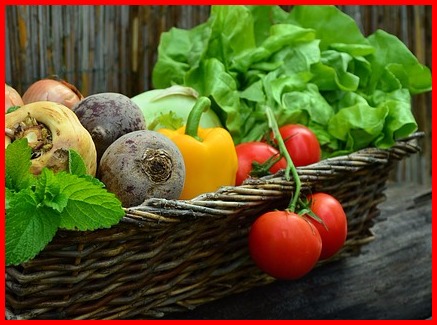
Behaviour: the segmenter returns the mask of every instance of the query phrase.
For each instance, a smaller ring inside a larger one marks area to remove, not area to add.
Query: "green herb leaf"
[[[61,172],[56,175],[57,180],[61,186],[61,190],[62,194],[68,197],[68,202],[66,207],[61,215],[61,221],[59,227],[71,230],[94,230],[100,228],[106,228],[118,223],[124,214],[121,203],[114,194],[109,192],[101,186],[90,182],[86,179],[63,172]]]
[[[6,114],[10,113],[20,108],[22,106],[12,106],[8,108],[6,112]]]
[[[28,142],[26,138],[24,138],[15,141],[8,145],[6,149],[5,155],[6,171],[6,187],[10,189],[18,192],[20,189],[29,187],[34,180],[34,176],[30,173],[31,161],[30,159],[31,155],[31,149],[28,145]]]
[[[62,212],[67,205],[68,197],[63,193],[61,193],[61,186],[54,173],[54,172],[44,167],[37,180],[35,187],[35,192],[36,198],[39,203],[39,206],[44,205],[53,209],[60,213]]]
[[[69,149],[69,173],[84,178],[88,181],[100,187],[104,187],[104,184],[98,179],[88,174],[87,173],[87,168],[83,159],[80,155],[79,153],[72,149]]]
[[[78,176],[82,176],[87,174],[87,169],[85,163],[83,159],[78,152],[72,149],[69,149],[69,171],[70,173]]]
[[[60,221],[60,217],[58,212],[46,206],[38,204],[35,193],[29,187],[16,193],[9,190],[6,191],[6,265],[19,264],[33,258],[52,240],[58,228]]]

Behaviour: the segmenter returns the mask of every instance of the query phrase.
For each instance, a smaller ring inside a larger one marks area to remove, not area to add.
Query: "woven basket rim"
[[[263,196],[274,197],[282,197],[294,189],[294,183],[292,179],[286,180],[283,169],[274,174],[258,178],[250,178],[238,186],[224,186],[213,192],[205,193],[189,200],[154,198],[147,199],[140,205],[128,208],[124,207],[125,215],[121,222],[129,222],[141,220],[145,218],[149,221],[172,223],[179,222],[190,216],[198,217],[204,215],[223,217],[233,213],[233,209],[250,206],[249,202],[258,203],[264,201]],[[373,165],[385,165],[392,161],[399,160],[422,150],[416,141],[424,136],[425,132],[416,132],[407,137],[397,140],[393,146],[386,149],[373,147],[365,148],[349,154],[328,158],[307,166],[296,167],[303,188],[315,182],[334,178],[343,173],[355,172]]]

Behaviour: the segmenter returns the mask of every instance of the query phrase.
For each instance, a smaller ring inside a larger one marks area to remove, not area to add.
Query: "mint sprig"
[[[113,193],[107,191],[102,182],[86,173],[86,167],[80,155],[73,150],[69,150],[69,170],[56,173],[47,168],[43,169],[40,175],[36,176],[30,173],[31,159],[31,151],[27,143],[27,139],[21,139],[13,142],[6,149],[6,265],[17,265],[34,258],[54,237],[58,229],[79,230],[84,231],[110,227],[119,222],[124,215],[124,211],[120,202]]]
[[[35,194],[31,188],[27,188],[17,192],[13,192],[7,189],[6,194],[6,265],[15,264],[19,264],[35,257],[52,239],[55,235],[60,221],[59,212],[45,205],[39,204]]]
[[[31,148],[28,146],[27,139],[23,139],[21,140],[15,141],[7,147],[6,152],[5,162],[6,166],[6,188],[13,190],[17,192],[30,186],[35,179],[30,172],[31,162],[30,158],[31,156]]]
[[[102,188],[103,183],[99,182],[98,184],[92,180],[63,172],[57,174],[58,181],[62,184],[61,193],[67,196],[67,204],[61,216],[60,223],[60,228],[71,230],[94,230],[100,228],[107,228],[119,221],[119,217],[123,216],[124,212],[121,207],[120,201],[111,193]]]

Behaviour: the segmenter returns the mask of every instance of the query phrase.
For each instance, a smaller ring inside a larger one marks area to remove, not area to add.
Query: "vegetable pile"
[[[208,21],[190,30],[174,28],[162,34],[153,75],[154,88],[130,98],[118,93],[93,94],[84,98],[75,87],[61,80],[44,79],[32,85],[22,98],[11,86],[5,85],[6,135],[6,264],[19,264],[35,257],[54,237],[58,229],[92,230],[117,224],[124,215],[124,208],[134,208],[150,198],[189,200],[224,186],[241,186],[249,177],[259,177],[283,170],[285,179],[293,178],[295,188],[288,209],[262,214],[252,225],[248,239],[251,258],[265,272],[279,279],[296,279],[308,273],[318,261],[331,258],[342,248],[347,236],[347,218],[339,201],[327,193],[302,193],[296,167],[316,163],[322,159],[373,146],[388,149],[398,138],[410,135],[418,127],[411,110],[411,96],[431,90],[431,74],[397,38],[381,30],[365,38],[353,20],[333,6],[294,6],[289,13],[276,6],[213,6]]]
[[[264,110],[265,105],[271,107],[280,126],[287,123],[296,123],[308,126],[317,136],[321,145],[323,158],[351,152],[370,146],[385,148],[392,146],[395,140],[408,135],[417,129],[417,125],[411,111],[411,95],[429,91],[432,83],[430,70],[418,62],[416,58],[398,38],[380,30],[367,37],[363,36],[354,20],[333,6],[294,6],[289,13],[277,6],[212,6],[211,15],[208,21],[189,30],[173,28],[161,35],[157,61],[152,74],[154,87],[163,88],[176,84],[192,87],[201,95],[210,97],[213,103],[212,107],[237,143],[260,140],[268,128]]]

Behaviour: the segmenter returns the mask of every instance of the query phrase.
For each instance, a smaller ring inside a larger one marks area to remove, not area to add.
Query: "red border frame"
[[[236,4],[231,1],[214,1],[210,2],[198,1],[189,1],[188,4],[177,1],[154,1],[150,2],[144,1],[129,1],[129,3],[118,1],[95,1],[91,2],[81,1],[49,1],[40,1],[37,5],[103,5],[107,4],[114,5],[176,5],[184,4],[188,5],[223,4]],[[432,5],[432,16],[436,16],[437,10],[431,1],[421,2],[412,1],[401,3],[397,3],[393,1],[368,1],[364,3],[357,1],[342,1],[337,5],[425,5]],[[5,0],[1,6],[1,13],[6,24],[5,6],[10,5],[36,5],[35,1],[15,1]],[[4,294],[5,290],[4,271],[3,274],[3,281],[0,282],[1,289],[1,298],[3,309],[5,305],[5,299]],[[316,1],[303,2],[306,4],[333,4],[332,1],[322,0]],[[432,41],[434,50],[436,30],[434,22],[432,25]],[[241,4],[272,4],[262,1],[246,1]],[[4,245],[1,245],[2,254],[0,260],[1,265],[5,266]],[[5,51],[0,51],[2,62],[5,62],[5,55]],[[1,218],[0,229],[5,229],[4,218]],[[5,24],[2,24],[1,27],[3,39],[5,36]],[[2,65],[2,78],[5,79],[5,63]],[[3,244],[5,240],[4,230],[1,233],[1,240]],[[1,172],[4,180],[4,157],[2,160],[3,166]],[[152,322],[165,322],[169,323],[175,321],[153,320]],[[220,321],[207,321],[203,320],[200,322],[215,323]],[[281,1],[277,4],[290,4],[290,1],[286,2]],[[432,154],[432,167],[434,167],[434,159],[433,149]],[[432,241],[433,248],[437,247],[434,238]],[[432,125],[434,126],[435,118],[433,115],[432,120]],[[436,136],[432,134],[432,142],[434,142]],[[433,301],[432,311],[434,312],[435,308],[435,304]],[[435,178],[433,175],[432,180],[432,185],[434,185]],[[188,321],[176,321],[179,322],[194,322],[192,320]],[[434,93],[432,96],[434,102],[436,99]],[[3,158],[4,156],[4,149],[1,147]],[[433,55],[432,64],[436,63]],[[433,76],[433,84],[437,77]],[[436,207],[433,200],[432,207]],[[2,209],[6,209],[3,204]],[[238,321],[241,322],[248,322],[250,321]],[[4,190],[2,194],[4,198]],[[434,271],[433,273],[433,281],[434,279]],[[148,320],[147,323],[152,321]],[[46,321],[40,321],[45,323]]]

